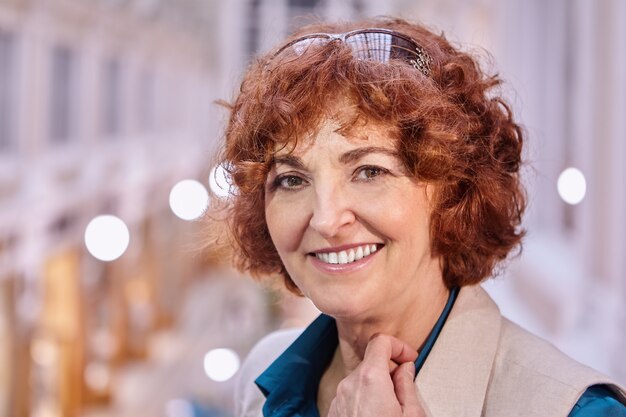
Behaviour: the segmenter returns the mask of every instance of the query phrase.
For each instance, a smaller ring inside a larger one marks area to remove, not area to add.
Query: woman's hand
[[[424,417],[425,413],[419,402],[414,383],[414,362],[417,357],[417,352],[400,340],[390,336],[382,335],[376,335],[367,345],[363,360],[354,371],[338,384],[336,396],[330,406],[328,417],[378,417],[382,416],[395,417]],[[396,363],[402,364],[397,367]]]

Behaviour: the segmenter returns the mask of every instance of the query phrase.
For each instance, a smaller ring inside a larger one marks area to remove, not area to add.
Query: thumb
[[[415,370],[415,364],[412,362],[405,362],[398,367],[394,372],[392,377],[395,393],[404,415],[411,416],[421,416],[425,414],[420,404],[414,382]]]

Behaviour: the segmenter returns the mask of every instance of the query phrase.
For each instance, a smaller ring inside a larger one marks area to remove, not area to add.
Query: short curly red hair
[[[230,108],[231,113],[225,134],[225,142],[219,160],[230,172],[237,190],[227,201],[229,229],[236,247],[235,266],[254,275],[281,274],[290,291],[299,292],[286,270],[273,244],[265,221],[264,202],[264,185],[278,144],[292,145],[308,133],[314,132],[325,117],[328,104],[339,97],[348,101],[356,111],[347,129],[364,120],[391,126],[396,133],[398,150],[407,169],[419,180],[437,185],[431,220],[432,251],[441,261],[444,282],[448,288],[478,283],[492,274],[497,264],[519,245],[524,232],[521,228],[521,218],[525,208],[525,194],[519,176],[523,138],[522,129],[513,119],[510,107],[493,89],[502,83],[498,76],[485,75],[474,57],[455,48],[443,36],[434,33],[423,26],[394,18],[379,18],[353,23],[309,25],[298,30],[291,39],[310,33],[340,33],[363,28],[386,28],[409,36],[432,58],[430,75],[425,75],[403,61],[378,62],[354,58],[349,48],[343,42],[328,42],[296,58],[276,63],[272,52],[256,59],[246,73],[239,93]]]

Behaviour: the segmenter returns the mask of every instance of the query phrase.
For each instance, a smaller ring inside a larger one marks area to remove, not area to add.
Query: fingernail
[[[408,364],[406,367],[406,371],[411,378],[414,378],[415,374],[415,368],[414,363],[411,362],[409,366]]]

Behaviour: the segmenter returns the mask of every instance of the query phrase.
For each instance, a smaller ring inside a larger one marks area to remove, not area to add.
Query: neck
[[[443,279],[433,280],[441,285],[435,285],[431,282],[423,287],[416,284],[416,291],[407,291],[391,306],[385,306],[384,312],[370,314],[366,317],[355,320],[336,318],[339,341],[339,345],[331,364],[338,374],[346,376],[354,370],[363,359],[366,346],[373,335],[380,333],[390,335],[402,340],[419,352],[429,334],[443,310],[449,295],[449,291],[443,283]]]

